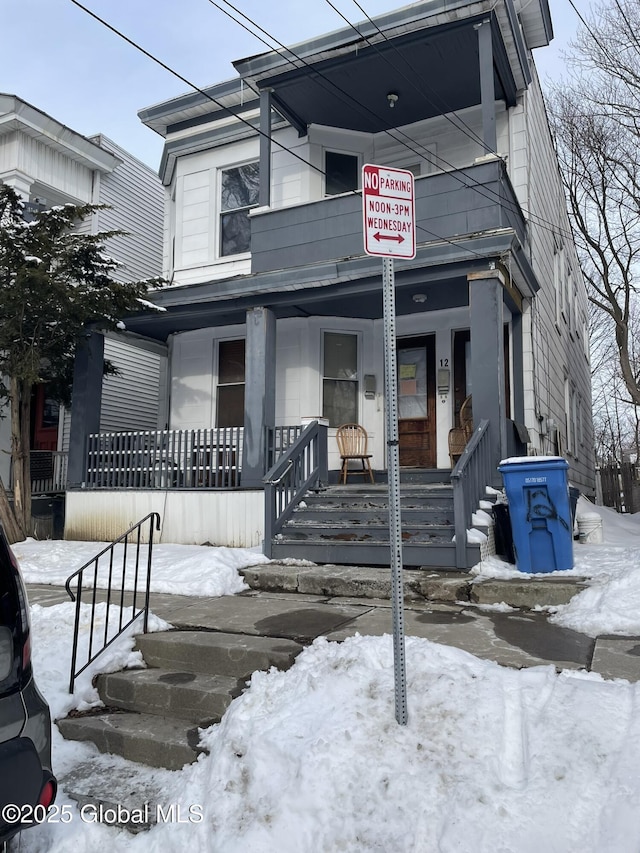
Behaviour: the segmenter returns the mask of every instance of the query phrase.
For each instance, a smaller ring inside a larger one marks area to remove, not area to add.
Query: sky
[[[446,645],[406,637],[408,723],[399,727],[394,718],[394,677],[392,637],[355,636],[339,643],[320,638],[300,654],[291,670],[253,673],[249,688],[232,702],[220,724],[201,730],[201,742],[210,752],[179,771],[156,770],[97,753],[90,744],[65,741],[53,727],[53,763],[62,782],[51,821],[22,833],[20,853],[93,853],[97,850],[138,853],[385,853],[639,853],[640,833],[637,804],[640,800],[640,684],[577,670],[557,670],[552,664],[512,670]],[[550,622],[593,635],[640,635],[640,516],[619,516],[612,510],[590,505],[581,496],[577,514],[595,510],[603,518],[604,544],[575,545],[575,568],[567,573],[588,577],[588,587],[563,606],[551,609]],[[99,701],[91,680],[95,671],[142,665],[130,638],[121,639],[79,677],[73,697],[66,692],[74,608],[71,603],[31,608],[33,663],[37,681],[56,719],[73,707],[85,710]],[[153,583],[158,591],[198,590],[207,595],[234,594],[242,587],[236,568],[262,556],[244,549],[155,545]],[[96,821],[91,807],[81,809],[68,795],[65,777],[75,772],[96,778],[106,800],[132,808],[147,800],[152,810],[178,808],[180,817],[134,836]],[[27,581],[58,584],[74,565],[102,548],[102,543],[27,540],[13,546]],[[494,557],[474,568],[480,578],[516,576],[536,582]],[[82,605],[79,643],[86,650],[89,633],[89,606]],[[102,631],[106,605],[99,605],[97,630]],[[167,625],[152,617],[151,630],[166,630]]]
[[[189,91],[189,86],[136,50],[69,0],[0,0],[0,21],[3,45],[0,75],[0,91],[16,95],[83,135],[102,133],[155,169],[161,160],[162,138],[142,124],[136,115],[139,110]],[[223,3],[215,0],[82,0],[84,5],[196,86],[202,87],[236,77],[231,61],[266,51],[265,45],[218,9]],[[287,46],[317,35],[346,27],[346,23],[326,0],[275,0],[267,5],[263,0],[235,0],[234,6]],[[561,53],[574,33],[579,20],[567,0],[549,0],[556,38],[550,47],[537,50],[535,56],[543,79],[561,74],[563,65]],[[374,16],[404,5],[399,0],[357,0],[368,16]],[[350,22],[361,22],[365,17],[353,0],[330,0]]]

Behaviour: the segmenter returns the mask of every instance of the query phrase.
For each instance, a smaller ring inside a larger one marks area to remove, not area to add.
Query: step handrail
[[[489,433],[489,420],[481,420],[451,473],[451,482],[453,487],[456,563],[456,567],[462,569],[468,568],[466,552],[467,540],[467,529],[471,526],[473,514],[478,506],[479,502],[486,494],[486,486],[491,484],[495,467],[491,454],[491,445]]]
[[[270,469],[263,479],[265,492],[265,537],[263,545],[263,552],[267,557],[271,558],[273,539],[279,532],[309,489],[328,479],[327,434],[327,426],[314,420],[307,426],[286,451]]]
[[[71,600],[76,602],[69,691],[72,695],[77,677],[107,648],[124,633],[139,616],[144,615],[143,624],[143,633],[147,633],[151,576],[154,526],[158,532],[161,528],[160,514],[152,511],[68,577],[65,586]],[[86,662],[77,669],[78,642],[84,571],[93,565],[93,583],[92,587],[89,644]],[[102,647],[93,652],[98,582],[98,572],[101,557],[109,554],[105,621],[103,643]],[[114,569],[114,556],[115,546],[124,542],[119,602],[118,632],[109,638],[109,621]],[[129,537],[135,533],[135,557],[132,616],[127,623],[123,625],[125,586]],[[148,548],[146,563],[146,578],[144,582],[144,604],[136,611],[142,539],[142,526],[149,521]],[[77,577],[76,596],[71,589],[71,583]]]

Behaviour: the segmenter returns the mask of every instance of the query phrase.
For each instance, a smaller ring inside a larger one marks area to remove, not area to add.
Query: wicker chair
[[[370,463],[371,454],[367,452],[368,435],[364,427],[354,423],[350,423],[339,426],[336,433],[336,439],[342,462],[340,477],[342,483],[346,485],[348,473],[369,476],[371,483],[374,483],[374,478]],[[359,460],[362,465],[362,470],[349,470],[348,465],[351,460]]]
[[[470,394],[463,402],[459,412],[460,426],[452,428],[449,432],[448,441],[451,466],[453,468],[462,454],[473,432],[472,398]]]

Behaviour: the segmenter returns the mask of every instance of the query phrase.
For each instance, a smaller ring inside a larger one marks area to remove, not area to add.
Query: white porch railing
[[[194,489],[237,488],[241,480],[243,427],[213,429],[101,433],[89,435],[88,440],[85,484],[87,488]]]

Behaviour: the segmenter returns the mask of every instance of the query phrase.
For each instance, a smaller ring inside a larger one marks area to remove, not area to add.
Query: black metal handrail
[[[271,557],[273,539],[279,532],[309,489],[328,479],[327,434],[327,426],[313,420],[270,469],[264,478],[265,488],[265,538],[263,550],[267,557]]]
[[[486,486],[491,484],[496,465],[491,456],[491,446],[488,420],[481,420],[451,473],[451,481],[453,488],[455,526],[456,568],[468,568],[466,551],[467,541],[467,529],[471,526],[473,513],[486,493]]]
[[[65,586],[71,600],[76,602],[75,618],[69,692],[73,693],[76,678],[140,616],[144,615],[143,632],[147,634],[154,528],[160,530],[160,514],[154,511],[142,519],[67,578]],[[82,592],[83,572],[93,565],[93,583],[92,587],[89,644],[86,662],[77,669],[78,641]],[[100,567],[100,558],[108,554],[108,573],[106,589],[106,612],[102,647],[93,653],[95,620],[98,584],[98,571]],[[118,631],[109,637],[109,622],[114,570],[114,554],[115,546],[124,542],[119,601]],[[127,575],[127,561],[129,538],[134,533],[135,563],[133,583],[132,618],[123,625],[124,611],[125,583]],[[142,526],[149,521],[148,546],[146,565],[146,578],[144,586],[144,604],[136,611],[142,539]],[[77,577],[76,596],[71,589],[71,582]]]

